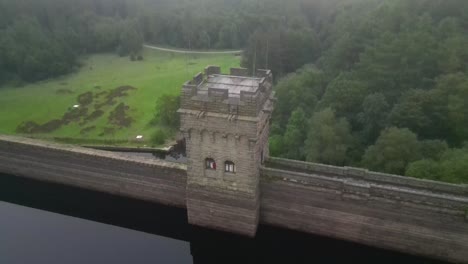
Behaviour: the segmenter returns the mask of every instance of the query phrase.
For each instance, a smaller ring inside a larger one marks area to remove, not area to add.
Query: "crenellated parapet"
[[[234,114],[240,116],[257,116],[259,112],[263,109],[265,102],[270,99],[270,95],[272,91],[272,75],[270,70],[257,70],[255,76],[249,76],[247,69],[241,68],[230,68],[230,75],[222,75],[220,67],[215,66],[209,66],[205,68],[205,73],[199,73],[194,76],[192,80],[186,82],[183,86],[181,94],[181,109],[186,110],[210,112],[214,112],[224,114]]]

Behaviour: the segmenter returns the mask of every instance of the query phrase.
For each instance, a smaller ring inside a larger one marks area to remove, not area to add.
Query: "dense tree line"
[[[141,48],[143,37],[137,18],[129,16],[129,8],[124,0],[20,0],[16,1],[0,0],[0,84],[5,81],[34,81],[56,76],[72,71],[79,63],[78,59],[80,55],[96,52],[117,52],[120,56],[136,55]]]
[[[333,4],[344,0],[292,0],[287,2],[280,0],[191,0],[20,0],[16,1],[0,0],[0,59],[0,79],[15,78],[25,81],[33,81],[55,76],[71,71],[76,66],[80,55],[96,52],[116,52],[120,55],[138,54],[143,41],[155,44],[188,49],[242,49],[247,46],[246,53],[251,54],[245,57],[243,64],[249,68],[262,66],[271,68],[277,72],[277,76],[293,71],[304,64],[317,59],[320,54],[320,41],[318,33],[311,25],[325,22],[318,22],[317,15],[332,9]]]
[[[23,0],[15,1],[0,0],[0,82],[7,80],[36,81],[69,72],[79,64],[78,60],[81,55],[96,52],[115,52],[122,56],[139,54],[143,42],[189,49],[242,49],[255,39],[264,39],[268,36],[272,56],[276,56],[275,50],[281,49],[282,64],[279,70],[290,72],[299,66],[316,58],[318,41],[299,5],[301,0],[293,0],[287,3],[280,0],[234,0],[230,1],[212,0]],[[270,37],[271,33],[263,36],[263,32],[276,33],[275,37]],[[259,45],[263,45],[263,41],[258,41]],[[315,43],[313,47],[307,43]]]
[[[309,58],[310,64],[299,69],[279,81],[276,88],[278,100],[274,114],[270,147],[273,155],[289,158],[338,165],[363,166],[373,170],[453,182],[468,182],[468,147],[468,7],[468,2],[461,0],[440,1],[436,0],[359,0],[335,5],[331,13],[310,23],[320,42],[320,55],[317,59]],[[285,63],[283,59],[270,56],[270,65]],[[309,44],[310,50],[315,50],[317,45],[313,42]],[[284,74],[292,71],[283,68],[279,73]]]

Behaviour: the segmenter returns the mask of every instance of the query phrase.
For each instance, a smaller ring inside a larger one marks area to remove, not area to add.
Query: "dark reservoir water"
[[[187,224],[186,210],[167,207],[140,201],[58,185],[46,183],[0,174],[0,264],[20,264],[35,263],[54,264],[77,263],[100,264],[111,263],[279,263],[441,263],[435,261],[355,244],[266,226],[260,226],[257,237],[252,239],[193,227]]]

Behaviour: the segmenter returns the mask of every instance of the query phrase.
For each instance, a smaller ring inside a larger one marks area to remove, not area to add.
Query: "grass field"
[[[58,78],[27,85],[23,87],[0,87],[0,133],[7,134],[21,134],[41,138],[66,138],[76,143],[89,144],[103,144],[107,141],[118,142],[125,144],[133,141],[137,135],[143,135],[144,139],[141,144],[146,143],[152,133],[158,128],[149,124],[155,113],[155,103],[158,97],[164,94],[178,94],[184,82],[208,65],[220,65],[225,73],[231,67],[239,66],[240,58],[230,54],[214,55],[188,55],[145,49],[143,53],[144,60],[133,62],[126,58],[121,58],[113,54],[103,54],[93,55],[83,60],[83,65],[77,72]],[[76,109],[73,105],[80,105]]]

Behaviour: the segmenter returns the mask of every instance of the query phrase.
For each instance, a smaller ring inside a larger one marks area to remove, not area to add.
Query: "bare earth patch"
[[[72,122],[78,122],[82,119],[80,118],[85,118],[88,112],[88,108],[84,107],[78,107],[80,108],[76,108],[69,110],[63,115],[62,120],[65,125],[66,125]]]
[[[127,91],[136,90],[137,88],[127,85],[125,86],[121,86],[109,91],[109,93],[107,96],[107,100],[112,100],[115,98],[121,97],[128,96],[128,95]]]
[[[34,121],[29,121],[23,122],[17,126],[16,131],[18,133],[34,134],[35,133],[49,133],[54,131],[60,128],[65,125],[67,125],[72,122],[79,122],[82,118],[86,117],[88,110],[86,107],[70,109],[63,115],[61,119],[54,119],[47,122],[43,124],[39,124]]]
[[[80,134],[83,135],[88,133],[97,128],[95,127],[97,126],[89,126],[91,127],[86,127],[80,130]]]
[[[91,114],[86,117],[85,117],[84,121],[86,121],[86,122],[95,120],[100,117],[104,114],[104,111],[100,110],[96,110],[91,113]]]
[[[123,97],[128,96],[127,92],[132,90],[136,90],[137,88],[130,86],[126,85],[128,86],[121,86],[111,90],[107,92],[106,98],[103,102],[95,104],[95,109],[99,109],[105,106],[112,106],[116,104],[117,103],[116,99]],[[106,92],[104,91],[98,94],[99,97],[105,94]]]
[[[77,100],[79,104],[84,106],[88,105],[92,103],[94,98],[93,97],[93,93],[91,92],[85,92],[87,93],[80,94],[77,99]]]
[[[18,126],[16,131],[19,133],[28,133],[26,134],[33,133],[48,133],[53,131],[61,127],[63,124],[62,120],[58,119],[53,119],[55,120],[48,121],[48,122],[41,125],[40,125],[33,121],[29,121],[25,122],[22,123]]]
[[[130,127],[133,121],[133,119],[132,118],[127,116],[127,111],[131,108],[123,103],[120,103],[110,114],[108,119],[110,124],[113,124],[119,127]]]

